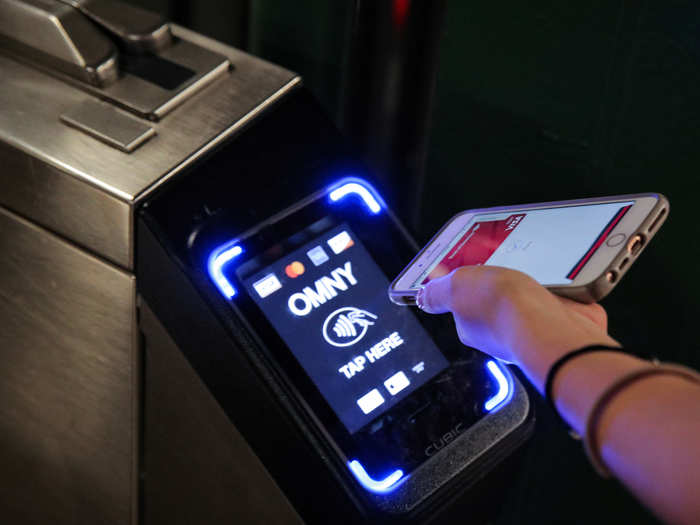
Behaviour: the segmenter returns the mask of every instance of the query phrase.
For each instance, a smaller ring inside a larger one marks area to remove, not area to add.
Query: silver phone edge
[[[651,192],[645,193],[619,195],[615,196],[535,203],[527,205],[514,205],[473,209],[463,211],[453,215],[402,270],[389,286],[388,293],[390,300],[395,304],[403,306],[416,306],[415,297],[419,289],[395,290],[394,287],[409,269],[456,218],[463,215],[512,210],[531,209],[548,206],[566,206],[574,204],[598,203],[652,197],[657,197],[657,202],[629,238],[639,234],[644,234],[645,240],[640,250],[633,256],[627,252],[627,242],[599,276],[586,284],[578,286],[545,286],[554,294],[584,303],[598,302],[607,296],[620,281],[622,276],[627,272],[634,262],[644,250],[668,217],[670,209],[670,204],[666,196],[660,193]],[[606,276],[612,271],[618,272],[615,281],[610,283]],[[665,209],[665,213],[650,232],[649,227],[655,222],[660,212]],[[628,256],[628,263],[624,268],[620,268],[620,264]]]
[[[625,242],[618,253],[602,271],[600,275],[588,283],[580,286],[546,286],[552,293],[584,303],[592,303],[602,301],[620,282],[622,277],[626,274],[646,248],[668,218],[670,210],[670,204],[668,200],[663,194],[657,193],[636,196],[653,196],[657,197],[657,201],[646,217],[629,237],[631,239],[638,235],[643,235],[644,241],[639,250],[634,255],[629,251],[627,242]],[[611,282],[607,277],[610,272],[615,272],[615,279]],[[626,259],[625,267],[620,267]],[[654,226],[653,230],[649,227]]]

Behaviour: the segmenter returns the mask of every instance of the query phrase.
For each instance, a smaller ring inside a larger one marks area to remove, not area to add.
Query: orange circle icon
[[[294,262],[286,266],[285,271],[286,275],[291,278],[295,278],[303,274],[305,270],[304,265],[298,261],[294,261]]]

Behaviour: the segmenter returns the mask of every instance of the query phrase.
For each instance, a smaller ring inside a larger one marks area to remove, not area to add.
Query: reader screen
[[[347,224],[342,224],[283,257],[273,264],[243,279],[244,286],[288,346],[350,433],[355,432],[446,368],[449,364],[410,309],[392,305],[387,296],[388,279]]]

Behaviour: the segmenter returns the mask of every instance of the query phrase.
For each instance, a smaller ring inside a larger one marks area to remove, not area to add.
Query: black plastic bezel
[[[475,350],[467,349],[459,342],[449,318],[432,316],[417,312],[419,321],[428,331],[451,365],[396,405],[353,434],[349,433],[256,303],[247,293],[235,270],[254,258],[263,259],[261,266],[270,264],[312,239],[299,234],[322,219],[328,219],[328,230],[342,223],[348,223],[389,279],[400,272],[403,264],[415,254],[415,248],[390,212],[384,209],[378,214],[371,213],[358,195],[350,194],[338,202],[330,203],[327,192],[323,191],[237,237],[236,242],[245,247],[243,252],[225,273],[238,292],[230,301],[233,312],[241,317],[256,340],[266,363],[334,450],[338,453],[343,464],[354,459],[359,460],[373,479],[382,479],[397,468],[409,475],[429,458],[438,448],[447,445],[450,438],[444,438],[457,427],[462,432],[489,415],[484,403],[498,391],[498,384],[486,371],[487,357]],[[201,232],[192,253],[210,253],[213,247],[207,239],[221,239],[222,231]],[[298,237],[297,243],[289,243],[292,237]],[[214,231],[226,226],[218,225]]]

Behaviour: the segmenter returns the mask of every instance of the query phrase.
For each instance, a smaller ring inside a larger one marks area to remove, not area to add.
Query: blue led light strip
[[[386,493],[390,492],[396,488],[399,481],[403,479],[403,471],[398,469],[382,480],[376,480],[370,477],[362,465],[357,460],[353,460],[348,463],[348,466],[362,486],[371,492],[380,493]],[[497,393],[487,400],[484,406],[487,411],[492,412],[504,406],[511,396],[512,392],[512,382],[506,372],[493,360],[489,360],[486,364],[487,369],[498,384],[498,389]]]
[[[331,203],[336,203],[348,195],[354,194],[359,196],[372,214],[378,214],[385,205],[381,198],[371,185],[362,179],[355,177],[346,177],[337,182],[326,190]],[[211,253],[208,262],[208,270],[210,277],[224,296],[228,299],[232,299],[236,294],[236,290],[223,273],[223,268],[234,259],[243,253],[242,247],[235,243],[238,241],[232,241],[219,247]]]
[[[485,402],[484,408],[490,412],[501,407],[510,396],[511,392],[511,382],[499,365],[494,360],[489,360],[485,365],[498,384],[498,392]]]
[[[339,181],[327,190],[330,203],[336,203],[352,193],[359,196],[372,214],[379,214],[385,206],[384,202],[371,185],[359,178],[349,177]],[[223,295],[229,300],[236,295],[236,290],[223,273],[224,267],[243,253],[243,248],[234,240],[219,247],[211,253],[208,262],[209,275]],[[404,477],[402,469],[397,469],[382,480],[376,480],[371,478],[359,461],[353,460],[348,463],[348,467],[363,487],[372,492],[381,494],[393,491]],[[485,403],[485,409],[490,412],[504,405],[512,392],[511,382],[499,365],[495,361],[491,360],[486,363],[487,368],[498,384],[499,391]]]
[[[398,486],[397,484],[403,477],[403,471],[398,469],[382,480],[376,480],[370,477],[358,460],[353,460],[348,463],[348,466],[362,486],[368,490],[375,493],[385,493],[390,492]]]
[[[224,275],[223,270],[224,266],[243,253],[242,247],[234,243],[228,243],[218,248],[210,255],[208,263],[208,270],[210,276],[223,295],[229,300],[237,294],[235,289]]]
[[[348,177],[339,181],[329,189],[329,200],[334,203],[351,194],[355,194],[361,198],[371,213],[376,214],[380,213],[384,205],[383,201],[371,185],[362,179],[355,177]]]

